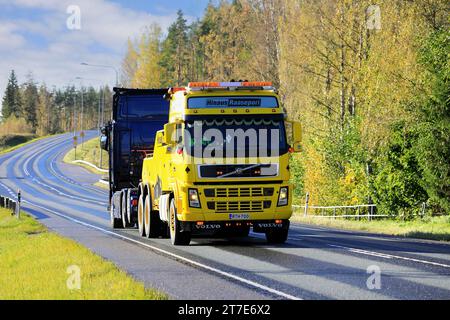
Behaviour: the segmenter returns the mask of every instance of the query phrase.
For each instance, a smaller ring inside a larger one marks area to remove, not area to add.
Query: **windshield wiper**
[[[255,164],[257,165],[253,165],[243,168],[239,168],[235,170],[234,171],[217,177],[218,178],[225,178],[229,176],[236,175],[234,174],[239,174],[245,171],[246,171],[262,166],[262,164]]]

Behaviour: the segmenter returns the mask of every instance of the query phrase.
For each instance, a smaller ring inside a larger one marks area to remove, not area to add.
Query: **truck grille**
[[[231,202],[227,202],[223,201],[225,202],[216,202],[216,212],[220,213],[231,212],[239,213],[242,212],[258,212],[263,211],[263,201],[243,201]]]
[[[261,188],[220,188],[216,189],[216,197],[244,197],[259,196],[263,196],[263,189]]]
[[[212,197],[220,198],[237,197],[255,197],[272,196],[274,192],[274,188],[250,187],[245,187],[241,188],[225,188],[209,189],[205,189],[205,195],[207,198]]]

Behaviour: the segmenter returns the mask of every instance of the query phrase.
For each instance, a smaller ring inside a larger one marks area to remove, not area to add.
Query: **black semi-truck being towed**
[[[101,147],[109,152],[109,197],[111,225],[116,228],[133,226],[136,222],[137,216],[137,194],[142,172],[143,159],[152,154],[156,132],[163,129],[168,120],[169,114],[169,102],[163,98],[169,89],[134,89],[114,88],[112,119],[102,128]]]

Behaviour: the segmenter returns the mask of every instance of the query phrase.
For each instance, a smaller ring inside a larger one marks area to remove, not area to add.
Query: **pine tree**
[[[21,113],[21,101],[20,90],[15,72],[13,69],[10,74],[10,75],[3,99],[2,104],[2,119],[6,119],[13,115],[16,117],[19,117]]]
[[[189,63],[188,46],[187,47],[188,39],[187,31],[188,32],[187,20],[184,17],[183,13],[180,9],[177,13],[177,19],[169,28],[167,37],[163,43],[162,57],[160,65],[165,70],[164,75],[163,83],[170,86],[176,85],[179,86],[187,82],[188,71],[187,67]]]
[[[51,131],[51,116],[57,112],[50,112],[52,106],[52,102],[51,95],[47,90],[45,84],[42,84],[39,89],[38,97],[39,96],[38,102],[37,113],[37,135],[48,135]]]
[[[38,122],[37,117],[37,111],[39,98],[38,91],[36,84],[34,81],[32,74],[29,73],[27,81],[23,86],[23,108],[22,115],[28,124],[32,127],[34,131],[36,131]]]

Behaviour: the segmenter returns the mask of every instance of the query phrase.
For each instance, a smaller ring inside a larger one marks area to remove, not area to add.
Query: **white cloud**
[[[16,24],[8,22],[0,22],[0,52],[13,50],[20,47],[25,44],[25,40],[23,36],[14,33],[19,28]]]
[[[127,37],[137,37],[144,27],[153,23],[157,23],[165,30],[176,19],[176,10],[166,16],[158,16],[125,8],[115,3],[108,2],[104,0],[19,0],[10,1],[0,0],[0,5],[12,7],[16,10],[36,11],[36,16],[31,19],[12,19],[0,22],[0,98],[1,100],[10,70],[16,70],[20,83],[24,81],[27,73],[32,71],[37,81],[44,82],[49,86],[61,87],[72,81],[78,76],[99,80],[97,81],[86,81],[86,84],[98,85],[105,84],[114,85],[115,76],[113,70],[91,68],[81,66],[80,62],[88,62],[94,64],[107,64],[119,67],[126,48]],[[78,5],[81,10],[81,30],[67,30],[66,21],[69,16],[66,12],[68,5]],[[29,39],[39,39],[34,41]]]

